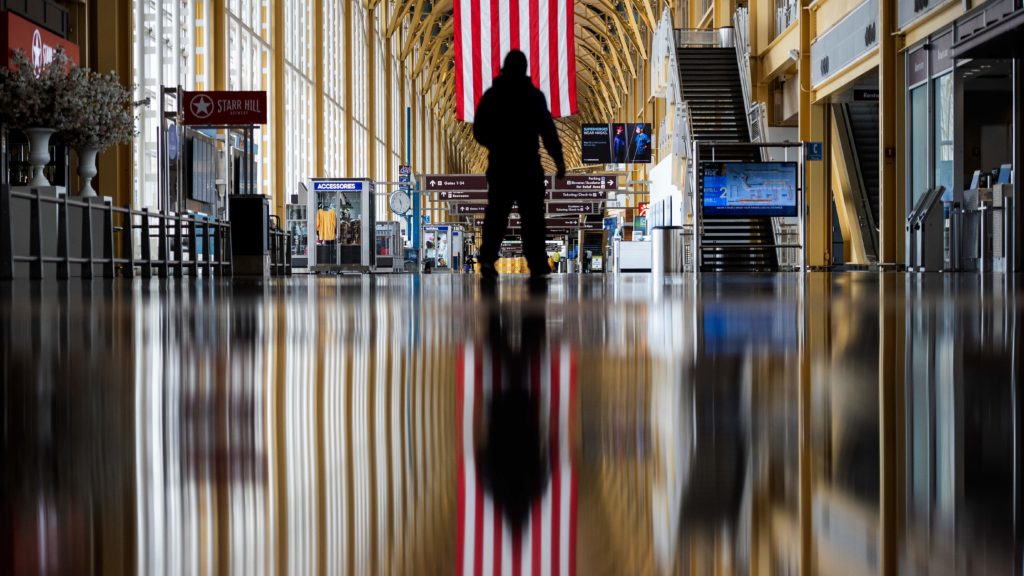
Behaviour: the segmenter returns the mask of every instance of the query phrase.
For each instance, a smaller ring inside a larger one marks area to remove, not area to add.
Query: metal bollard
[[[684,246],[683,226],[663,226],[652,229],[652,274],[659,275],[678,273],[683,272]]]

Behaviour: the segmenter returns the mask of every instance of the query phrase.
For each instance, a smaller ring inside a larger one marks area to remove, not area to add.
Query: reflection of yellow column
[[[278,574],[287,574],[288,558],[288,540],[286,438],[285,405],[286,401],[287,351],[287,321],[286,308],[279,305],[275,316],[276,340],[275,355],[275,374],[266,396],[270,403],[268,414],[268,437],[269,447],[268,454],[272,455],[267,463],[269,473],[274,476],[273,491],[267,489],[267,496],[270,501],[267,507],[274,509],[275,525],[271,527],[268,538],[266,555],[274,558],[273,570]]]
[[[800,371],[798,391],[798,486],[800,575],[816,574],[816,564],[814,550],[812,514],[813,448],[812,431],[812,390],[811,379],[813,362],[829,357],[831,346],[830,342],[832,329],[829,313],[820,313],[831,309],[832,274],[814,274],[807,277],[804,288],[803,317],[800,346]]]
[[[115,71],[124,82],[128,83],[133,76],[132,55],[133,48],[132,19],[132,3],[128,0],[99,0],[92,4],[93,9],[88,18],[96,24],[95,49],[87,52],[90,61],[82,63],[103,71]],[[133,162],[131,145],[120,145],[110,149],[99,156],[99,168],[95,186],[101,194],[112,196],[114,205],[127,206],[132,202],[133,182],[132,178]]]
[[[905,399],[904,384],[905,311],[903,307],[905,300],[905,283],[902,275],[882,274],[880,278],[879,295],[879,394],[880,482],[880,575],[885,576],[896,575],[898,571],[898,547],[903,515],[903,485],[905,425],[904,410]]]

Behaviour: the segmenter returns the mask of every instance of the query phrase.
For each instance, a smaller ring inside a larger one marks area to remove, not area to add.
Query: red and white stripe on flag
[[[551,477],[541,498],[535,502],[522,529],[515,532],[478,480],[474,436],[474,415],[485,408],[492,392],[502,385],[500,366],[489,350],[468,344],[460,350],[457,367],[457,420],[456,427],[458,450],[458,538],[456,568],[458,576],[574,576],[576,572],[577,502],[577,479],[570,453],[570,442],[576,393],[576,374],[575,357],[568,345],[549,347],[531,369],[531,384],[534,392],[539,395],[542,421],[548,424]]]
[[[519,49],[527,55],[532,83],[545,93],[553,117],[568,116],[577,113],[576,92],[574,13],[573,0],[454,0],[454,42],[456,77],[456,97],[457,119],[472,123],[478,100],[499,73],[505,55],[512,49]]]

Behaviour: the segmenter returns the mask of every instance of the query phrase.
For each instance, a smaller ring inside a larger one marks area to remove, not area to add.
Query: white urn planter
[[[91,183],[97,172],[96,161],[99,150],[96,146],[86,146],[76,149],[76,153],[78,157],[78,174],[81,183],[79,196],[84,197],[96,197],[97,193],[93,188]]]
[[[48,187],[51,185],[44,173],[44,169],[50,160],[49,144],[51,136],[55,133],[55,130],[46,128],[27,128],[22,130],[29,140],[30,148],[29,160],[33,173],[33,178],[30,184],[33,187]]]

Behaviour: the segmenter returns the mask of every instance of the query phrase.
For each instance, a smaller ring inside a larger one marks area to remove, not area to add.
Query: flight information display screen
[[[701,165],[703,189],[703,216],[769,216],[776,217],[797,216],[798,163],[794,162],[706,162]]]

